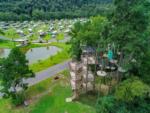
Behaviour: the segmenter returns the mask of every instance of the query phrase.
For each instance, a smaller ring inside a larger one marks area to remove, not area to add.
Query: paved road
[[[66,61],[60,64],[58,64],[43,71],[36,73],[34,78],[30,78],[26,80],[25,79],[25,83],[28,83],[29,87],[30,86],[34,85],[42,81],[55,75],[64,70],[68,68],[68,63],[71,61],[69,60],[67,61]],[[0,92],[0,100],[2,98],[3,94],[3,93]]]
[[[26,80],[25,79],[25,83],[26,83],[30,84],[28,85],[31,86],[40,82],[50,77],[55,75],[60,72],[68,68],[68,64],[70,60],[66,61],[65,62],[54,66],[49,68],[46,70],[36,73],[35,77],[34,78],[30,78]]]

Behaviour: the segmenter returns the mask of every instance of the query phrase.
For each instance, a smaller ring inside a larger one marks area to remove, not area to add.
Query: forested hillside
[[[110,7],[112,0],[0,0],[0,20],[18,20],[37,19],[48,19],[59,18],[57,19],[64,18],[69,18],[82,17],[86,17],[95,15],[100,14],[104,14],[107,10],[107,13],[110,9]]]

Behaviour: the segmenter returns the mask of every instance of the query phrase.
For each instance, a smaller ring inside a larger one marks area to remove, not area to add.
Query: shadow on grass
[[[80,95],[79,99],[77,101],[81,103],[92,107],[95,108],[96,103],[98,96],[97,92],[87,92],[87,93]]]

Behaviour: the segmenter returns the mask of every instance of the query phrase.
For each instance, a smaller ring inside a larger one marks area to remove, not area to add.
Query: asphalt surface
[[[34,85],[44,80],[53,76],[66,69],[69,68],[68,63],[71,61],[69,60],[67,61],[66,61],[60,64],[58,64],[54,66],[40,72],[36,73],[34,78],[30,78],[26,80],[25,79],[25,83],[28,83],[29,87],[30,86]]]
[[[25,83],[28,83],[28,86],[31,86],[36,84],[42,81],[55,75],[64,70],[69,68],[68,63],[71,61],[69,60],[67,61],[66,61],[62,63],[58,64],[47,69],[37,73],[35,73],[35,77],[34,78],[30,78],[25,80]],[[10,40],[11,42],[11,39],[1,36],[0,35],[0,39],[5,40]],[[0,91],[0,99],[3,95]]]
[[[26,82],[23,83],[28,83],[28,86],[31,86],[36,84],[40,82],[53,76],[66,69],[69,68],[68,63],[71,61],[69,60],[67,61],[66,61],[62,63],[56,65],[47,69],[40,72],[36,73],[34,78],[30,78],[24,81]],[[3,96],[3,93],[0,92],[0,100]]]

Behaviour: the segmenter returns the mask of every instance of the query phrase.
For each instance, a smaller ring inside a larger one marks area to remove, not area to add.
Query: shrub
[[[149,86],[145,84],[137,78],[136,77],[132,77],[132,78],[126,80],[122,82],[116,90],[115,95],[116,99],[119,100],[126,102],[133,102],[135,98],[139,97],[140,98],[144,98],[150,90]]]
[[[111,111],[112,111],[114,107],[115,99],[113,96],[104,96],[106,97],[102,97],[98,98],[96,106],[96,109],[97,113],[111,113]]]
[[[16,93],[12,94],[12,101],[13,105],[18,106],[23,104],[25,99],[25,95],[24,92],[20,92],[18,93],[14,94]]]

